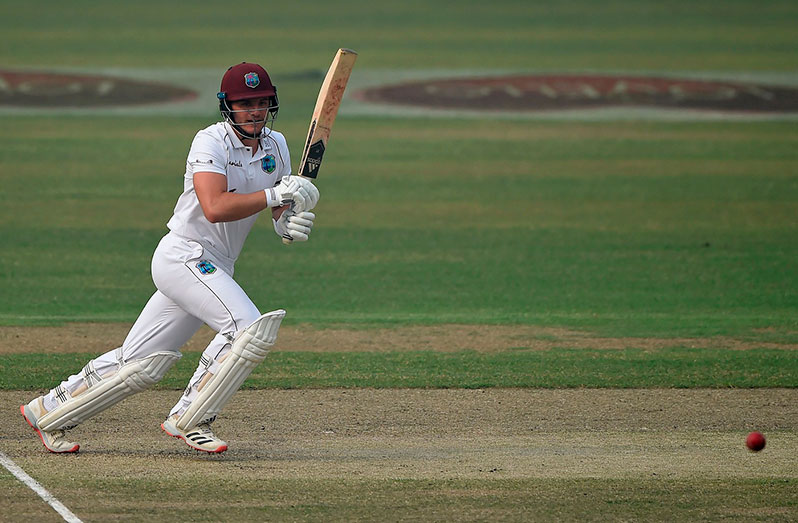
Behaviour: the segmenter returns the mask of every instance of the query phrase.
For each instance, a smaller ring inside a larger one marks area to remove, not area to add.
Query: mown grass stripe
[[[251,374],[243,388],[320,388],[333,387],[356,388],[480,388],[503,387],[560,388],[721,388],[734,387],[741,388],[798,387],[798,353],[788,349],[759,349],[741,350],[670,347],[666,348],[589,349],[555,348],[544,350],[516,350],[488,353],[469,351],[445,353],[429,351],[391,352],[274,352]],[[79,370],[93,354],[15,354],[0,357],[0,390],[28,390],[52,387],[67,376]],[[200,353],[188,353],[157,387],[164,389],[182,389],[196,367]]]

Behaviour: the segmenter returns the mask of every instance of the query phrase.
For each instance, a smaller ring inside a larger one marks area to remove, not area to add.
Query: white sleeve
[[[281,152],[283,156],[284,162],[284,169],[283,176],[290,175],[292,172],[290,157],[289,150],[286,142],[284,138],[283,138],[281,146]]]
[[[212,172],[221,174],[226,176],[227,172],[227,151],[223,142],[204,131],[200,131],[194,138],[188,157],[188,164],[193,173],[200,172]]]

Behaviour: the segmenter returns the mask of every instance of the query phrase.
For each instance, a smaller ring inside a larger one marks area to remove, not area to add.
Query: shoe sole
[[[26,414],[25,409],[26,405],[21,405],[20,410],[25,420],[33,430],[37,433],[46,449],[52,453],[73,453],[78,451],[80,447],[80,444],[75,444],[73,448],[62,450],[54,450],[49,447],[46,443],[44,438],[40,431],[30,420]]]
[[[162,430],[168,435],[181,440],[185,443],[191,448],[195,450],[204,452],[209,453],[220,453],[224,452],[228,449],[227,445],[223,445],[218,448],[214,450],[210,450],[201,448],[194,445],[188,440],[183,436],[179,434],[172,434],[162,423],[161,426]]]

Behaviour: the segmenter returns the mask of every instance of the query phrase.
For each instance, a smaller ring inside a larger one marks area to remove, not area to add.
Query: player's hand
[[[310,197],[307,191],[298,180],[303,179],[297,176],[284,176],[276,186],[271,189],[265,189],[268,207],[281,207],[286,205],[305,206],[306,202]],[[299,210],[305,210],[304,208]]]
[[[319,199],[319,191],[308,179],[298,176],[286,176],[281,179],[279,184],[272,189],[266,189],[267,207],[277,207],[292,204],[292,209],[296,212],[310,211],[315,207]]]
[[[295,214],[291,214],[287,219],[286,229],[292,241],[296,241],[300,242],[308,240],[313,224],[315,217],[315,213],[304,211]]]
[[[284,176],[277,185],[270,189],[265,189],[266,198],[268,207],[279,207],[294,203],[294,197],[296,190],[298,187],[298,183],[293,180],[292,181],[290,176]]]
[[[307,241],[312,228],[315,217],[314,213],[305,211],[297,213],[291,210],[285,210],[275,224],[275,232],[282,237],[285,243],[292,243],[296,241],[300,242]]]
[[[295,202],[294,210],[298,212],[307,211],[311,211],[317,204],[320,198],[320,194],[317,188],[309,179],[298,176],[293,176],[300,186],[300,190],[305,190],[302,194],[304,201],[303,206],[301,206]]]

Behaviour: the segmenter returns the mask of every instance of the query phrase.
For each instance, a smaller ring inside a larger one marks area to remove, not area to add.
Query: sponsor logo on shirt
[[[242,163],[239,161],[230,161],[229,160],[228,165],[230,165],[238,167],[243,167]]]

